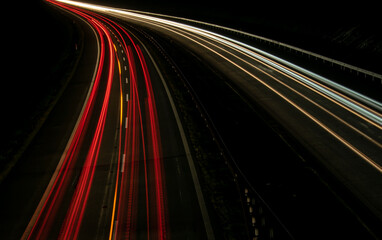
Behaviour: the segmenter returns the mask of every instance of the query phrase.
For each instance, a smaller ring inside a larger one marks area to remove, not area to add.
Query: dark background
[[[42,116],[55,98],[64,80],[64,75],[63,71],[70,61],[75,61],[68,56],[73,52],[72,41],[74,30],[70,23],[70,19],[66,18],[55,9],[40,1],[33,0],[19,2],[15,1],[9,2],[4,5],[1,17],[1,53],[0,110],[0,174],[5,166],[24,144],[25,140],[34,129]]]

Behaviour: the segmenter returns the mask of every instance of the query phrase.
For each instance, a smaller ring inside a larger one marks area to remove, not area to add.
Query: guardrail
[[[382,74],[375,73],[371,71],[363,69],[347,63],[340,61],[309,51],[287,44],[271,39],[250,33],[243,31],[215,24],[200,21],[186,18],[173,16],[162,14],[147,12],[132,10],[124,10],[126,11],[163,17],[169,19],[174,19],[179,20],[185,22],[197,24],[231,32],[237,34],[243,35],[252,38],[285,48],[310,56],[314,58],[322,60],[324,62],[329,62],[332,66],[337,65],[344,70],[348,69],[350,72],[354,72],[358,75],[362,74],[366,77],[369,76],[373,80],[378,80],[382,83]]]

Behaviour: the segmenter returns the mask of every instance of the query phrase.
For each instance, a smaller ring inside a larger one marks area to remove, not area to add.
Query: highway
[[[8,238],[37,239],[215,239],[214,224],[202,190],[189,144],[169,88],[154,55],[150,53],[149,42],[136,27],[168,41],[194,55],[206,66],[225,78],[223,86],[230,90],[234,97],[245,102],[254,102],[310,154],[354,196],[378,221],[382,221],[382,104],[376,101],[254,47],[226,36],[150,13],[137,12],[64,0],[57,1],[49,0],[50,4],[76,19],[87,29],[88,40],[94,42],[87,58],[87,91],[71,120],[73,127],[66,136],[62,153],[56,155],[50,164],[52,171],[44,176],[45,185],[39,186],[41,195],[35,196],[38,201],[25,207],[29,212],[22,226],[23,232],[9,232]],[[276,159],[287,163],[288,157],[275,153],[272,146],[266,145],[249,130],[245,133],[232,114],[223,121],[224,107],[230,107],[219,100],[219,89],[194,77],[190,82],[213,123],[214,127],[233,156],[240,172],[251,182],[255,179],[249,159]],[[274,165],[275,172],[280,171],[280,166]],[[228,99],[232,96],[221,96]],[[251,129],[257,126],[247,126]]]
[[[83,64],[87,64],[87,75],[93,66],[92,76],[85,80],[90,83],[79,114],[61,155],[50,158],[57,163],[56,167],[46,173],[50,178],[36,206],[27,206],[25,210],[34,209],[33,215],[29,216],[23,232],[14,232],[15,226],[10,222],[8,232],[4,224],[2,232],[7,239],[41,239],[168,239],[170,235],[174,238],[214,239],[208,212],[206,208],[195,168],[179,118],[174,112],[163,78],[152,56],[148,53],[144,44],[130,31],[109,19],[92,12],[57,2],[49,1],[52,6],[60,8],[87,28],[87,40],[95,42],[95,47],[88,51],[89,56],[85,56]],[[10,189],[9,200],[1,200],[9,205],[15,194],[24,195]],[[31,161],[35,163],[46,164],[36,156]],[[15,212],[4,211],[5,215],[14,216]],[[87,77],[83,72],[78,78]],[[21,225],[25,223],[24,219],[20,219]]]

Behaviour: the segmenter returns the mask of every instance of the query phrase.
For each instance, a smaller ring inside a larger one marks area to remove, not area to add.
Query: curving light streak
[[[380,130],[382,130],[382,104],[365,96],[320,76],[261,50],[225,36],[185,24],[129,11],[112,8],[98,6],[94,9],[92,5],[81,5],[113,16],[131,19],[135,21],[140,21],[161,28],[188,39],[214,53],[255,79],[290,104],[347,147],[360,157],[366,161],[379,171],[382,172],[381,166],[344,138],[294,102],[289,98],[282,94],[265,82],[254,75],[241,64],[238,62],[242,62],[249,66],[262,72],[324,111],[360,135],[380,148],[381,144],[375,139],[371,138],[366,134],[328,109],[287,85],[283,82],[265,72],[238,55],[242,55],[250,59],[261,63],[322,96],[357,117]],[[223,51],[226,54],[230,55],[232,59],[228,58],[218,51]],[[225,46],[227,49],[217,46],[219,45]],[[217,51],[212,48],[220,49]],[[238,61],[231,60],[236,58]]]
[[[134,18],[134,20],[144,20],[163,24],[192,32],[198,35],[206,36],[219,42],[228,45],[232,48],[245,53],[266,63],[272,66],[294,78],[299,80],[312,87],[331,98],[341,103],[354,111],[376,123],[382,130],[382,115],[378,113],[382,111],[382,104],[370,98],[334,82],[317,74],[311,72],[287,61],[249,45],[223,35],[182,23],[156,17],[145,15],[141,13],[131,12],[127,10],[121,10],[116,8],[104,7],[96,5],[63,0],[58,0],[66,3],[106,13],[110,14],[112,13],[127,17]],[[342,92],[360,102],[367,105],[366,106],[356,102],[332,90],[337,88],[337,91]],[[317,80],[334,89],[329,88],[319,84],[314,80],[296,72],[298,71]],[[368,105],[379,111],[377,112],[367,107]],[[290,69],[296,69],[294,71]]]
[[[175,31],[168,27],[165,27],[160,24],[156,23],[152,23],[176,34],[186,38],[198,44],[212,52],[238,68],[262,84],[293,106],[310,119],[350,149],[356,154],[367,162],[379,171],[382,172],[382,167],[377,163],[334,131],[328,127],[311,114],[309,113],[287,97],[279,92],[268,84],[250,72],[234,61],[226,57],[220,53],[202,43],[191,38],[184,34],[179,30]],[[319,105],[310,99],[293,89],[281,81],[256,67],[237,56],[217,46],[212,43],[208,43],[213,45],[221,50],[246,63],[252,67],[256,68],[296,93],[296,94],[300,95],[326,112],[337,119],[346,124],[345,125],[349,127],[379,147],[382,145],[376,141],[354,127],[347,123],[343,120],[323,107]],[[364,118],[364,117],[346,106],[340,104],[346,109],[361,118],[367,121],[380,129],[381,126]],[[201,40],[201,37],[193,36],[198,39]],[[319,91],[318,93],[322,95]]]
[[[156,106],[151,82],[150,77],[145,60],[142,52],[138,45],[137,47],[137,51],[141,66],[143,70],[144,76],[147,92],[147,103],[148,109],[149,123],[146,127],[151,130],[149,132],[152,138],[149,138],[149,143],[152,147],[149,153],[151,158],[154,162],[155,195],[157,211],[156,213],[158,229],[159,239],[166,239],[166,227],[164,193],[163,188],[164,184],[163,184],[161,154],[160,150],[161,148],[159,132],[159,125],[158,123]]]
[[[334,131],[328,127],[307,111],[305,110],[293,101],[259,78],[235,62],[209,47],[200,43],[196,41],[194,42],[201,45],[217,55],[224,59],[228,62],[240,69],[254,79],[261,83],[269,89],[298,110],[318,125],[350,149],[356,154],[363,159],[380,172],[382,172],[382,167],[377,163],[365,154],[350,143]],[[296,93],[302,96],[306,99],[308,98],[286,85],[277,79],[270,75],[269,76],[290,89]],[[374,143],[380,147],[381,145],[373,139],[366,137],[366,138]],[[320,107],[325,111],[329,112],[330,114],[334,115],[324,108]],[[193,41],[194,40],[184,35],[181,35]],[[367,136],[361,132],[360,132],[362,135]],[[349,127],[354,128],[353,125]],[[263,73],[268,74],[261,70]],[[309,101],[314,102],[310,100],[310,98]]]
[[[105,125],[109,102],[114,70],[114,52],[113,43],[110,34],[106,28],[96,20],[92,18],[92,20],[103,32],[106,36],[109,50],[109,61],[107,85],[101,111],[94,136],[79,179],[76,190],[74,195],[61,231],[60,239],[77,239],[83,216],[91,187],[98,158],[102,138]]]
[[[137,156],[141,142],[143,148],[142,152],[145,184],[147,228],[147,238],[150,239],[150,232],[154,229],[158,239],[166,239],[167,235],[166,204],[164,193],[163,170],[161,156],[161,147],[156,105],[149,72],[147,66],[145,59],[141,50],[127,31],[113,21],[101,16],[96,16],[107,22],[121,40],[122,46],[128,60],[130,76],[130,94],[132,98],[128,103],[128,113],[126,119],[134,119],[126,124],[125,146],[121,171],[123,173],[121,182],[119,206],[116,220],[112,219],[110,230],[109,239],[129,237],[134,229],[136,224],[134,220],[137,206],[136,197],[136,190],[138,187],[137,177],[139,164],[136,163]],[[133,54],[138,55],[139,63],[139,67],[142,71],[146,94],[145,105],[147,122],[144,128],[140,100],[137,84],[138,80],[137,73],[137,68],[134,62]],[[130,166],[130,173],[127,170],[128,165],[124,164],[126,159],[131,159]],[[155,181],[154,189],[150,189],[149,181]],[[132,46],[128,46],[122,35],[126,36]],[[152,159],[154,167],[148,167],[153,164],[147,161],[148,159]],[[112,214],[114,217],[116,207],[114,205]],[[129,178],[125,178],[126,174],[130,174]],[[118,185],[118,180],[116,184],[116,190]],[[141,136],[139,136],[139,128]],[[145,135],[148,135],[146,140]],[[146,127],[146,134],[144,130]]]
[[[41,200],[40,204],[43,203],[42,207],[38,207],[34,215],[29,224],[34,227],[27,227],[22,239],[47,239],[51,225],[54,221],[55,215],[62,201],[63,195],[66,191],[68,183],[67,180],[70,176],[70,169],[73,168],[77,158],[77,154],[82,142],[83,135],[87,128],[87,123],[90,117],[99,85],[105,57],[104,39],[101,33],[101,29],[86,15],[76,10],[63,5],[60,6],[81,16],[88,20],[89,24],[91,24],[98,34],[100,42],[99,58],[97,68],[95,75],[94,81],[90,87],[89,93],[80,116],[80,119],[75,129],[74,137],[70,139],[70,144],[67,152],[57,168],[58,170],[57,174],[54,174],[51,180],[54,184],[49,184],[47,189],[48,195]]]
[[[360,135],[380,148],[382,148],[382,144],[378,142],[360,130],[336,115],[325,107],[317,103],[313,100],[309,98],[305,95],[291,87],[271,74],[256,66],[250,63],[242,58],[211,42],[207,43],[213,46],[221,51],[225,52],[235,58],[248,65],[269,77],[304,99],[342,123],[356,132]],[[177,34],[189,39],[220,56],[223,58],[226,58],[217,52],[205,45],[200,42],[204,40],[200,37],[190,34],[185,31],[179,30],[175,31],[170,28],[162,26],[164,28]],[[354,111],[346,106],[339,103],[332,99],[328,99],[337,104],[351,112],[360,118],[364,120],[378,128],[381,129],[381,126],[373,122]],[[325,97],[325,95],[315,89],[308,84],[304,84],[304,83],[294,78],[291,78],[296,80],[300,84],[306,87],[320,95]],[[287,75],[283,72],[269,65],[266,65],[271,69],[285,76],[290,77]],[[340,93],[337,93],[355,104],[359,104]],[[248,72],[244,71],[252,77],[256,79],[264,84],[264,82]],[[201,40],[199,41],[195,41],[186,35],[192,35],[193,38]],[[226,59],[227,62],[231,62],[234,66],[236,63],[230,59]],[[248,57],[249,57],[253,60],[260,61],[250,56],[244,53]],[[324,88],[327,87],[319,83],[318,84]],[[298,73],[294,72],[296,75],[302,75]],[[228,47],[230,45],[222,44]],[[370,111],[374,111],[371,108]],[[270,85],[265,85],[268,87]],[[182,34],[179,33],[182,32]]]

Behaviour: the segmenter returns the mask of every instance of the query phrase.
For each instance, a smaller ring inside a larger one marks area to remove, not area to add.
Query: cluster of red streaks
[[[151,142],[152,149],[150,149],[151,158],[154,162],[155,190],[156,207],[157,211],[156,210],[159,239],[166,239],[166,228],[165,207],[163,189],[162,165],[161,148],[159,129],[156,106],[150,77],[146,63],[142,52],[139,46],[137,46],[137,53],[140,61],[144,76],[147,93],[147,105],[149,120],[148,128],[151,131],[148,131],[149,139]]]
[[[105,27],[96,20],[92,21],[101,28],[107,39],[109,51],[109,62],[107,86],[103,103],[100,115],[95,133],[80,176],[75,193],[73,198],[63,225],[61,229],[60,239],[77,239],[84,212],[91,187],[97,161],[102,138],[107,114],[114,70],[114,53],[112,41],[110,34]]]
[[[109,32],[95,17],[101,19],[109,24],[119,36],[128,59],[130,76],[130,99],[127,105],[127,114],[128,122],[125,133],[124,155],[127,163],[121,166],[122,129],[120,129],[119,143],[118,174],[121,167],[121,183],[119,187],[119,193],[118,210],[116,220],[120,224],[115,224],[115,234],[114,239],[134,239],[134,232],[137,222],[133,219],[137,216],[138,196],[139,166],[140,152],[142,155],[144,168],[147,223],[147,239],[150,239],[150,231],[158,233],[157,237],[153,234],[154,239],[166,239],[166,224],[161,155],[161,148],[156,106],[150,77],[142,51],[125,29],[114,22],[97,14],[49,0],[47,0],[81,16],[88,21],[97,32],[100,40],[100,58],[95,80],[74,136],[62,165],[46,200],[27,239],[47,239],[50,225],[54,221],[55,213],[60,206],[61,199],[66,189],[69,169],[73,167],[84,134],[93,108],[105,60],[105,37],[108,44],[110,62],[108,70],[108,77],[106,91],[95,133],[85,160],[76,189],[59,235],[59,239],[76,239],[78,236],[86,205],[91,187],[104,129],[114,70],[114,54],[112,40]],[[148,141],[145,146],[145,135],[138,91],[137,74],[132,48],[127,45],[120,31],[114,25],[118,27],[129,39],[138,57],[143,72],[147,94],[146,105],[146,115],[148,119],[146,126]],[[152,207],[157,210],[152,212],[155,217],[154,223],[150,224],[150,213],[148,175],[148,170],[153,171],[154,177],[155,192],[152,196],[155,203]],[[147,169],[148,164],[146,150],[153,161],[154,169]],[[120,92],[122,97],[121,74],[120,77]],[[116,186],[118,186],[119,176],[117,173]]]
[[[78,235],[80,224],[81,224],[93,177],[102,137],[106,116],[114,70],[114,59],[112,41],[109,33],[98,21],[86,14],[72,7],[52,1],[48,1],[75,13],[81,16],[91,24],[97,32],[100,39],[100,57],[95,79],[87,102],[74,135],[68,149],[67,153],[46,199],[35,221],[27,239],[44,239],[48,238],[50,226],[54,221],[55,214],[60,206],[62,196],[66,189],[67,182],[69,171],[74,165],[78,150],[81,145],[81,141],[86,130],[98,89],[103,68],[105,56],[105,41],[102,32],[106,35],[109,44],[110,56],[109,71],[107,87],[101,112],[96,131],[79,180],[67,217],[62,228],[60,238],[65,239],[76,239]]]
[[[127,116],[128,122],[125,134],[125,143],[123,152],[125,157],[125,164],[123,165],[120,189],[118,213],[117,214],[118,224],[115,224],[116,232],[114,239],[129,239],[134,238],[134,231],[136,228],[136,221],[133,220],[137,213],[138,187],[139,170],[140,146],[145,146],[142,118],[137,83],[137,76],[135,63],[131,47],[127,45],[120,31],[114,26],[118,26],[119,30],[123,30],[120,26],[113,21],[102,16],[98,15],[98,17],[109,23],[109,24],[119,36],[122,41],[124,51],[127,57],[129,66],[130,90],[130,100],[127,105]],[[145,178],[146,196],[147,228],[147,237],[149,240],[149,212],[148,193],[147,172],[146,155],[144,147],[142,152],[144,165]],[[117,180],[116,186],[118,186],[118,175]]]
[[[137,77],[136,68],[134,62],[133,53],[131,47],[127,45],[119,30],[114,25],[121,29],[123,29],[117,24],[109,19],[99,16],[101,18],[111,26],[119,36],[122,41],[124,50],[128,59],[130,78],[130,99],[127,105],[127,115],[129,119],[125,134],[125,138],[124,155],[126,160],[126,164],[122,165],[123,169],[121,169],[122,173],[118,205],[117,222],[114,227],[116,228],[114,239],[129,239],[134,238],[134,231],[136,227],[136,221],[134,221],[137,211],[138,182],[140,147],[145,145],[144,141],[144,137],[142,117],[139,101],[139,97],[137,83]],[[142,153],[143,157],[145,176],[146,195],[147,229],[147,234],[149,238],[149,218],[147,178],[146,155],[144,147]],[[118,186],[118,178],[117,182],[116,186]]]
[[[129,47],[126,52],[129,64],[130,76],[130,99],[127,106],[128,120],[129,118],[128,126],[126,130],[124,152],[126,159],[126,163],[123,170],[122,178],[120,188],[120,194],[118,212],[117,216],[118,222],[116,239],[130,239],[131,232],[135,227],[135,222],[131,220],[135,209],[133,207],[137,199],[137,178],[139,166],[137,159],[139,159],[139,130],[140,128],[139,123],[140,111],[139,100],[136,90],[136,75],[134,61],[132,61],[132,57],[129,53]]]
[[[59,207],[64,193],[66,189],[67,181],[70,169],[74,166],[79,147],[81,146],[81,141],[86,130],[89,119],[94,105],[95,98],[99,85],[105,57],[104,39],[98,26],[93,23],[92,18],[73,8],[53,1],[48,1],[50,2],[80,15],[89,21],[97,32],[100,37],[100,55],[97,73],[88,99],[76,130],[61,166],[47,197],[43,205],[29,234],[27,239],[47,239],[50,227],[50,226],[54,221],[55,214]]]
[[[104,19],[114,24],[110,24],[119,35],[122,40],[128,58],[130,74],[130,92],[131,100],[128,105],[128,115],[131,120],[125,135],[131,137],[130,141],[126,140],[125,145],[125,153],[130,161],[130,179],[128,184],[122,181],[120,195],[117,220],[121,221],[118,226],[117,238],[123,237],[130,239],[132,229],[134,229],[133,213],[134,209],[134,199],[136,199],[138,165],[135,161],[140,158],[138,154],[139,148],[139,138],[136,128],[140,127],[141,137],[145,179],[147,226],[147,239],[150,239],[150,231],[155,229],[150,229],[150,214],[147,160],[146,153],[141,108],[140,108],[138,92],[136,70],[133,57],[133,52],[131,47],[126,47],[126,44],[120,32],[112,25],[116,25],[129,39],[136,53],[137,53],[144,77],[147,96],[147,105],[149,120],[147,126],[149,138],[146,146],[152,146],[149,150],[150,156],[154,163],[154,172],[155,192],[154,197],[156,200],[156,227],[155,232],[159,233],[158,239],[166,239],[166,229],[167,229],[165,213],[165,202],[164,197],[161,155],[161,148],[156,106],[150,77],[147,66],[142,51],[125,29],[109,19]],[[125,186],[129,186],[127,205],[127,209],[123,208],[124,202],[123,195]],[[127,147],[130,144],[131,155],[128,154]],[[124,214],[126,213],[127,221],[122,221]],[[139,126],[136,124],[139,118]],[[127,170],[122,172],[127,174]],[[124,225],[127,229],[122,229]],[[129,167],[126,163],[125,167]]]
[[[90,13],[93,15],[101,19],[109,24],[119,36],[122,41],[123,47],[128,59],[130,76],[130,94],[131,98],[127,106],[128,126],[125,132],[125,138],[124,155],[127,163],[121,166],[120,160],[121,158],[121,151],[119,151],[118,172],[120,171],[120,166],[122,172],[120,189],[118,213],[116,218],[118,223],[115,223],[116,235],[113,239],[128,239],[132,238],[135,229],[136,223],[134,220],[137,210],[137,200],[139,165],[138,161],[140,152],[139,151],[141,146],[145,146],[142,116],[139,101],[139,97],[137,83],[137,77],[136,68],[134,62],[133,53],[131,47],[127,47],[127,45],[119,30],[115,26],[127,33],[126,31],[113,21],[95,13]],[[147,225],[147,238],[149,239],[150,224],[149,223],[149,199],[147,167],[147,164],[145,148],[143,147],[142,151],[144,166],[145,177],[146,199]],[[116,186],[118,186],[119,180],[119,176],[117,173]],[[119,145],[122,142],[120,129]],[[121,77],[120,75],[120,89],[122,95]],[[132,43],[136,49],[135,43],[133,41]],[[125,190],[128,185],[128,191]],[[130,40],[132,41],[131,37],[129,36]],[[127,201],[127,207],[125,204]]]
[[[128,59],[130,76],[130,94],[131,98],[128,105],[128,119],[130,120],[126,132],[124,154],[130,163],[125,165],[126,170],[129,166],[131,171],[123,170],[122,181],[121,179],[119,204],[117,217],[118,223],[116,234],[116,239],[129,239],[134,238],[132,234],[135,227],[134,212],[137,203],[138,171],[139,147],[141,142],[143,146],[142,150],[145,179],[147,226],[147,239],[150,239],[150,231],[154,231],[158,233],[158,239],[166,239],[166,228],[165,207],[162,170],[161,153],[161,148],[156,106],[150,77],[144,57],[141,50],[124,28],[109,19],[106,19],[114,29],[122,39],[124,48]],[[148,120],[147,128],[148,140],[147,145],[145,145],[145,140],[143,128],[143,123],[138,91],[136,67],[134,63],[133,52],[132,48],[126,44],[120,32],[113,25],[117,26],[129,39],[138,57],[143,72],[147,97]],[[150,229],[150,209],[147,161],[145,146],[150,146],[149,152],[150,156],[154,163],[154,171],[155,194],[152,196],[155,198],[156,218],[156,223],[152,226],[157,229]],[[140,129],[141,138],[139,138],[139,129]],[[128,179],[126,174],[130,174]],[[124,189],[128,187],[128,192]],[[127,206],[124,205],[127,201]]]
[[[134,114],[139,117],[139,121],[140,125],[139,126],[141,130],[141,139],[143,148],[142,149],[144,167],[145,183],[145,190],[146,214],[147,236],[147,239],[150,239],[150,212],[149,199],[148,178],[147,163],[144,132],[141,108],[139,102],[139,98],[137,82],[136,67],[135,67],[132,48],[129,46],[126,53],[127,53],[129,65],[130,73],[130,92],[133,97],[133,101],[137,106],[138,111]],[[128,222],[126,231],[127,239],[130,239],[131,233],[131,227],[134,222],[132,220],[133,216],[132,212],[133,206],[131,200],[128,203],[128,210],[127,214]],[[134,193],[130,190],[137,188],[138,182],[130,181],[129,192],[129,199],[131,199]],[[129,39],[133,46],[136,51],[137,46],[131,37],[126,31],[126,30],[121,27],[117,25]],[[137,179],[137,177],[131,174],[130,179]],[[132,158],[132,161],[135,162],[134,160],[139,158]],[[136,136],[136,140],[139,140],[138,136]],[[135,151],[140,150],[137,147]]]

